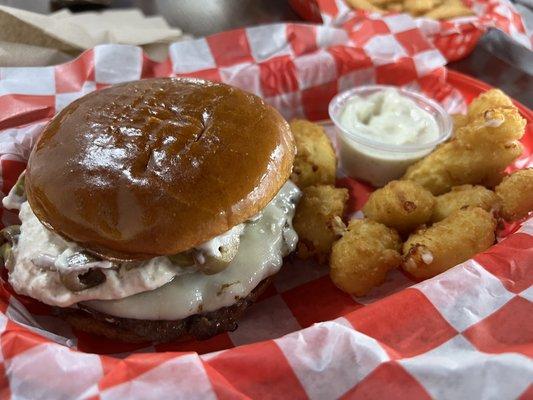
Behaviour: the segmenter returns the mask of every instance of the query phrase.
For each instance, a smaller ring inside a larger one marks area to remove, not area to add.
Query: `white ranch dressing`
[[[290,180],[261,213],[261,217],[245,225],[237,255],[225,270],[213,275],[206,275],[200,272],[179,275],[171,282],[157,289],[118,300],[102,301],[89,301],[84,304],[95,310],[117,317],[152,320],[172,320],[181,319],[197,313],[213,311],[234,304],[237,299],[246,297],[262,280],[274,274],[281,268],[284,256],[294,250],[298,240],[297,235],[292,226],[292,219],[294,214],[296,201],[300,195],[299,190]]]
[[[356,94],[344,99],[342,93],[330,103],[330,113],[337,127],[336,131],[342,168],[349,176],[366,181],[378,187],[402,176],[408,166],[429,153],[439,141],[445,139],[436,117],[421,107],[417,103],[394,88],[384,88],[364,97]]]
[[[400,94],[397,90],[391,88],[374,93],[366,97],[354,96],[347,101],[345,107],[340,116],[340,123],[345,129],[356,132],[361,136],[378,143],[399,145],[427,143],[437,139],[439,135],[439,128],[433,116],[425,110],[420,107],[412,100]]]

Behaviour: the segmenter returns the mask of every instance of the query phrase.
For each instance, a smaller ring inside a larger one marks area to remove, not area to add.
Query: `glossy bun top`
[[[26,187],[28,200],[37,217],[48,227],[64,237],[104,257],[122,259],[141,259],[177,253],[189,249],[226,231],[256,214],[273,198],[290,175],[295,152],[293,138],[287,123],[278,112],[258,97],[228,85],[195,79],[157,78],[122,84],[88,94],[67,106],[48,124],[31,153],[26,174]]]

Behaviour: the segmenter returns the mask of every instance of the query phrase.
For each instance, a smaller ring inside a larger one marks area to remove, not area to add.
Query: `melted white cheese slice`
[[[246,297],[262,280],[278,272],[283,262],[282,258],[294,249],[298,240],[296,233],[292,227],[292,218],[294,214],[295,205],[300,193],[297,187],[289,181],[263,211],[261,217],[245,225],[237,255],[226,269],[214,275],[208,275],[198,272],[176,276],[173,281],[155,290],[145,292],[118,300],[85,302],[88,307],[113,316],[128,318],[152,320],[178,320],[197,313],[213,311],[234,304],[237,299]]]
[[[196,283],[187,283],[189,292],[207,290],[207,281],[225,280],[222,275],[205,275],[194,267],[185,267],[174,264],[166,257],[158,257],[145,261],[139,267],[112,269],[111,263],[104,261],[98,262],[98,266],[106,276],[105,282],[97,286],[77,292],[72,291],[65,287],[60,278],[59,270],[64,269],[64,258],[81,249],[74,243],[66,241],[58,235],[43,226],[34,214],[28,203],[24,202],[20,206],[21,231],[17,245],[13,249],[15,262],[9,274],[9,282],[17,293],[26,295],[48,304],[62,307],[66,307],[88,300],[104,300],[94,302],[93,308],[112,306],[114,302],[107,300],[122,299],[144,292],[150,293],[180,276],[191,275],[191,279]],[[292,182],[288,182],[253,222],[242,224],[202,245],[205,249],[210,251],[229,240],[234,241],[230,236],[238,235],[253,247],[258,248],[255,242],[272,239],[264,256],[270,261],[265,264],[261,262],[257,263],[258,274],[262,274],[266,277],[276,272],[281,265],[281,256],[294,249],[297,239],[291,223],[296,201],[299,191]],[[251,253],[241,241],[238,254],[227,269],[232,267],[241,253]],[[262,238],[258,238],[256,224],[264,230],[269,227],[271,233]],[[226,280],[216,290],[230,288],[234,280]],[[249,287],[243,282],[243,289],[234,293],[251,292],[255,285]],[[193,302],[186,309],[196,310],[201,303]],[[199,294],[192,297],[197,298],[203,297]],[[246,238],[251,236],[257,239]]]

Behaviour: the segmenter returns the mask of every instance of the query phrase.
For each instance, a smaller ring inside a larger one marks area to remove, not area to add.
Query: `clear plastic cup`
[[[377,187],[383,186],[389,181],[400,178],[405,172],[407,167],[428,154],[439,144],[447,140],[451,135],[453,123],[449,114],[436,102],[414,91],[386,85],[369,85],[359,87],[340,93],[332,99],[329,105],[329,115],[336,128],[336,133],[340,156],[340,161],[343,169],[351,177],[368,182]],[[439,131],[438,137],[433,141],[422,143],[400,145],[380,142],[363,135],[359,132],[345,129],[340,122],[340,115],[348,101],[354,96],[358,96],[364,98],[377,92],[391,88],[395,89],[399,94],[408,98],[430,114],[436,121]]]

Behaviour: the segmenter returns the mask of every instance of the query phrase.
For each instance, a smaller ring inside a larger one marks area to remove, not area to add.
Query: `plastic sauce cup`
[[[451,135],[453,123],[449,114],[436,102],[416,92],[392,86],[382,85],[369,85],[359,87],[340,93],[332,99],[329,105],[329,115],[335,126],[342,168],[351,177],[368,182],[374,186],[380,187],[392,180],[400,178],[405,172],[407,167],[428,154],[439,144],[447,140]],[[377,92],[392,88],[401,95],[409,99],[433,116],[439,129],[438,137],[433,141],[422,143],[400,145],[381,142],[362,135],[357,131],[348,130],[340,124],[340,116],[349,100],[355,96],[364,98]]]

